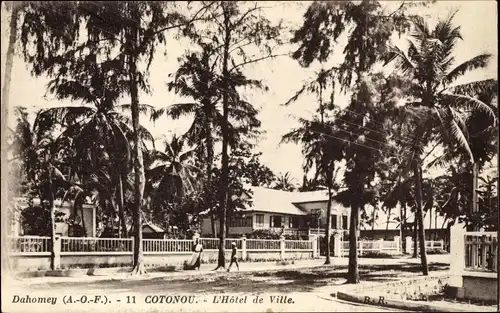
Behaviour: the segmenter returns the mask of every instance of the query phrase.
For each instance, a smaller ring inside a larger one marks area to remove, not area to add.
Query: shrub
[[[445,254],[449,253],[447,251],[440,248],[431,248],[426,251],[428,255],[437,254]]]
[[[260,230],[256,230],[246,236],[248,237],[246,238],[263,239],[278,239],[280,238],[280,234],[274,231],[267,229],[258,229]]]
[[[387,253],[375,251],[366,251],[368,252],[363,252],[363,254],[358,257],[367,258],[393,258],[396,256]]]

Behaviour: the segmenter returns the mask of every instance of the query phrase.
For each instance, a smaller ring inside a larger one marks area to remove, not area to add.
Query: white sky
[[[263,78],[270,89],[268,93],[250,92],[245,96],[255,107],[260,109],[259,117],[262,123],[262,130],[266,132],[262,137],[257,148],[263,152],[261,160],[277,174],[290,171],[297,183],[301,182],[303,160],[299,146],[292,144],[278,145],[282,135],[297,125],[294,116],[309,117],[317,106],[315,98],[310,96],[303,97],[289,107],[284,107],[280,105],[289,99],[313,74],[315,70],[301,68],[297,62],[286,56],[273,60],[268,60],[248,68],[247,75],[253,78]],[[458,43],[455,57],[458,64],[478,54],[487,52],[493,54],[494,58],[486,70],[472,72],[461,82],[496,77],[497,52],[497,6],[495,1],[439,1],[428,8],[420,8],[421,14],[428,14],[430,24],[438,18],[444,18],[455,9],[459,9],[454,20],[456,26],[461,25],[463,41]],[[167,90],[165,83],[169,79],[168,74],[175,72],[178,65],[177,60],[189,47],[186,41],[180,43],[169,39],[167,57],[160,48],[153,62],[150,78],[152,93],[148,95],[141,95],[140,103],[147,103],[158,107],[167,106],[173,103],[190,101],[188,99],[182,99]],[[31,77],[26,66],[20,58],[16,57],[14,63],[10,100],[11,106],[25,106],[32,109],[63,105],[80,105],[69,101],[58,101],[50,96],[44,97],[47,79]],[[186,131],[190,123],[190,119],[173,121],[165,117],[152,124],[146,117],[141,117],[141,123],[149,129],[155,137],[176,133],[181,134]],[[283,18],[292,25],[298,25],[309,3],[303,2],[276,8],[268,12],[270,19]],[[8,39],[8,20],[2,11],[2,85],[4,76],[5,56]],[[341,54],[337,52],[331,62],[337,63],[342,61]],[[388,1],[384,4],[392,8],[397,5],[397,1]],[[348,98],[338,96],[336,102],[345,102]],[[123,103],[129,103],[128,98]]]

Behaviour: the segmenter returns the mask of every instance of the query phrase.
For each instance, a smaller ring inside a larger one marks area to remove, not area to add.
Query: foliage
[[[24,235],[48,236],[52,235],[51,234],[50,209],[45,206],[41,205],[33,205],[31,202],[26,208],[21,211],[21,224],[24,230]],[[63,219],[65,213],[56,210],[55,214],[56,218],[55,222],[58,223],[65,221]]]
[[[147,157],[152,166],[146,170],[147,183],[147,192],[152,200],[152,205],[156,213],[176,211],[176,207],[188,196],[192,193],[199,192],[201,188],[199,187],[200,183],[197,179],[197,173],[201,170],[195,166],[195,160],[194,149],[186,146],[186,138],[174,136],[171,140],[164,142],[165,148],[164,152],[156,150],[147,151]]]
[[[291,178],[290,173],[291,172],[286,172],[285,174],[281,174],[276,180],[276,182],[273,187],[273,189],[281,190],[286,191],[294,191],[295,187],[293,182],[293,178]]]

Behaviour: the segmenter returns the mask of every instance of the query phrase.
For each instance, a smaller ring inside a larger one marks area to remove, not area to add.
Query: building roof
[[[152,223],[148,222],[144,223],[143,222],[143,227],[146,226],[150,227],[154,232],[161,233],[165,232],[166,231],[162,228]]]
[[[256,187],[252,186],[248,188],[254,193],[251,195],[252,203],[247,210],[267,212],[274,213],[296,215],[307,215],[308,213],[300,209],[299,204],[314,202],[324,202],[328,201],[328,194],[326,190],[313,191],[309,192],[300,192],[296,191],[292,192],[272,189],[263,187]]]
[[[251,199],[252,202],[247,209],[248,210],[266,212],[283,214],[296,215],[307,215],[307,213],[303,211],[293,204],[295,201],[295,192],[291,192],[266,188],[262,187],[251,187],[252,192]]]
[[[291,196],[293,199],[292,203],[300,203],[315,202],[319,202],[328,201],[328,191],[326,190],[317,190],[319,191],[299,192],[291,192]]]

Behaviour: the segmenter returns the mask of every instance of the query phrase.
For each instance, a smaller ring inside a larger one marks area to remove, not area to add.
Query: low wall
[[[431,295],[437,295],[442,293],[444,286],[449,282],[449,275],[441,275],[437,276],[421,277],[409,280],[398,281],[391,283],[385,283],[368,287],[361,286],[353,290],[357,293],[367,294],[367,296],[372,295],[375,297],[383,296],[389,299],[412,300],[422,300]]]
[[[290,251],[288,249],[285,253],[284,259],[287,260],[291,259],[298,260],[309,259],[313,259],[313,252],[311,251]]]
[[[132,266],[133,262],[133,254],[130,252],[94,252],[90,253],[80,252],[62,252],[60,256],[60,268],[64,269],[82,267],[82,268],[105,267]],[[24,253],[12,255],[10,259],[12,267],[15,271],[25,271],[50,270],[50,253]],[[185,261],[190,261],[192,256],[192,252],[144,252],[144,261],[146,266],[176,266],[183,265]],[[255,261],[277,261],[281,259],[281,250],[251,250],[246,252],[246,258],[244,261],[250,262]],[[309,259],[313,259],[313,252],[306,250],[286,250],[283,259],[288,260],[294,259],[298,260]],[[218,259],[218,250],[204,250],[202,254],[202,263],[216,263]],[[226,249],[226,261],[229,261],[231,256],[231,250]],[[243,251],[238,250],[237,255],[238,259],[242,260]]]
[[[269,250],[261,251],[249,250],[251,251],[247,251],[247,260],[250,261],[276,261],[281,259],[281,254],[280,250]],[[285,256],[289,255],[285,252]]]
[[[10,263],[13,270],[18,271],[29,271],[46,270],[50,269],[50,253],[36,253],[30,254],[25,253],[21,254],[13,254],[9,256]]]
[[[61,268],[73,268],[81,266],[83,267],[100,266],[112,267],[119,266],[131,266],[133,263],[133,257],[132,253],[128,252],[117,253],[111,252],[103,252],[99,253],[88,254],[82,253],[62,253],[60,258],[60,262]]]
[[[498,283],[497,280],[497,273],[470,273],[464,272],[463,276],[463,282],[464,298],[468,300],[474,300],[495,301],[497,298]]]

